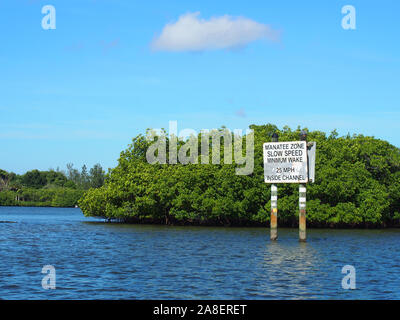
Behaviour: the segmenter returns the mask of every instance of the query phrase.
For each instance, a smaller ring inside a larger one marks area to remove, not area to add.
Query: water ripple
[[[400,230],[308,230],[308,243],[299,243],[297,239],[298,233],[297,229],[279,229],[279,241],[270,242],[268,228],[213,228],[110,224],[83,217],[79,209],[0,207],[0,221],[13,221],[17,223],[0,223],[0,298],[5,299],[400,299],[400,259],[397,254],[400,250]],[[355,266],[357,274],[357,290],[346,291],[341,288],[342,277],[341,268],[348,264]],[[57,287],[54,291],[42,289],[42,267],[49,264],[55,266]]]

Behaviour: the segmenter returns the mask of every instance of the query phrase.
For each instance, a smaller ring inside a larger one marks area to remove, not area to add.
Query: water
[[[308,229],[308,243],[298,243],[298,229],[279,229],[279,239],[275,244],[269,240],[269,230],[265,228],[176,227],[162,226],[112,224],[93,218],[85,218],[79,209],[0,207],[0,221],[9,220],[17,223],[0,223],[0,298],[5,299],[400,299],[400,230],[326,230]],[[341,272],[343,265],[353,265],[356,269],[356,290],[343,290],[341,284],[343,276]],[[56,290],[43,290],[41,283],[44,276],[41,272],[43,265],[53,265],[56,270]]]

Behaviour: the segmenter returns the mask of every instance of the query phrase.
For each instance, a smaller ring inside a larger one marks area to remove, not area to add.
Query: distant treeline
[[[146,151],[150,144],[143,135],[136,136],[131,144],[120,156],[118,166],[109,172],[105,185],[96,189],[89,189],[78,203],[85,216],[95,216],[129,222],[146,222],[170,224],[258,225],[268,225],[270,217],[270,185],[264,182],[262,144],[270,141],[273,133],[279,133],[279,141],[299,141],[300,126],[296,131],[286,126],[281,130],[273,124],[249,126],[254,130],[254,170],[251,175],[235,175],[236,164],[149,164],[146,160]],[[362,135],[350,135],[339,137],[336,130],[329,134],[319,131],[309,131],[308,140],[317,142],[316,171],[316,182],[307,186],[307,225],[319,227],[376,227],[400,225],[400,150],[388,142]],[[280,226],[296,226],[298,222],[298,184],[279,184],[278,189],[278,222]]]
[[[32,170],[20,175],[0,169],[0,205],[5,206],[43,206],[66,207],[71,207],[75,206],[86,190],[103,186],[105,179],[105,173],[100,164],[96,164],[88,171],[85,164],[80,171],[70,163],[65,171],[51,169],[47,171]]]

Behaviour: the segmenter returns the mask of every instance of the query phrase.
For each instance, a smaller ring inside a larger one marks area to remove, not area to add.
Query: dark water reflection
[[[400,230],[308,230],[308,243],[299,243],[297,229],[279,229],[279,239],[276,243],[270,242],[268,228],[234,228],[176,227],[141,225],[107,224],[95,219],[84,218],[80,209],[41,208],[22,208],[0,207],[0,220],[13,221],[17,223],[0,223],[0,298],[7,299],[400,299]],[[341,268],[349,264],[356,268],[357,290],[343,290],[341,284],[343,276]],[[56,269],[56,290],[44,290],[41,285],[42,275],[41,270],[44,265],[53,265]]]

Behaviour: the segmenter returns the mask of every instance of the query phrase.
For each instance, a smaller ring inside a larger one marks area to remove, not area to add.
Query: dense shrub
[[[78,203],[86,216],[95,216],[126,221],[144,221],[171,224],[181,223],[238,225],[257,224],[264,224],[269,221],[270,201],[270,186],[264,183],[262,144],[271,141],[272,132],[279,132],[279,141],[293,141],[298,140],[300,129],[292,130],[288,127],[279,130],[276,126],[269,124],[261,126],[251,125],[255,135],[255,165],[254,172],[247,176],[239,176],[235,174],[235,164],[208,165],[202,164],[151,165],[146,162],[145,155],[149,143],[142,134],[137,136],[127,150],[121,152],[118,165],[110,172],[106,183],[102,188],[89,190]],[[308,140],[317,142],[316,182],[307,186],[307,224],[315,226],[364,227],[398,225],[400,216],[400,154],[399,149],[385,141],[361,135],[339,137],[335,131],[328,135],[319,131],[308,132]],[[297,224],[298,216],[298,184],[281,184],[278,188],[279,225],[293,226]]]

